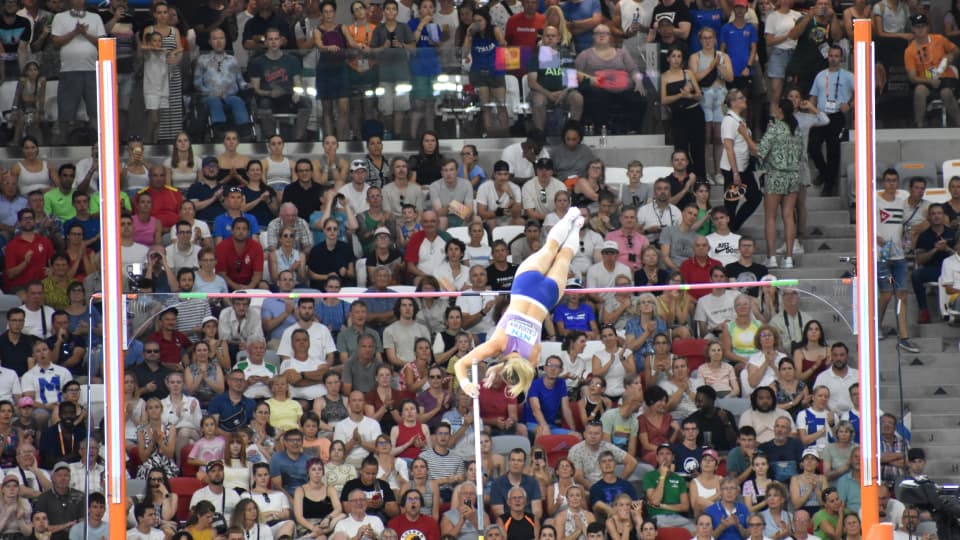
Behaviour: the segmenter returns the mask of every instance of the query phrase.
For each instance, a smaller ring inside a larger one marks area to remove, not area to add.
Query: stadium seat
[[[506,457],[513,449],[520,448],[524,450],[529,457],[531,446],[528,437],[516,435],[499,435],[492,437],[492,452]]]
[[[197,467],[188,463],[188,456],[193,447],[193,443],[181,449],[180,455],[181,473],[184,477],[195,477],[198,471]]]
[[[494,228],[492,232],[492,237],[493,241],[502,240],[509,243],[519,236],[523,234],[524,230],[524,226],[520,225],[502,225]]]
[[[562,345],[560,342],[550,341],[542,341],[539,361],[538,365],[542,367],[545,363],[547,358],[553,355],[559,355],[562,351]]]
[[[468,228],[467,226],[459,226],[457,227],[449,227],[446,231],[452,238],[460,240],[466,244],[470,242]]]
[[[518,118],[523,117],[527,112],[527,108],[522,100],[520,83],[517,77],[511,74],[505,74],[506,98],[506,105],[507,111],[511,124],[515,122]]]
[[[598,354],[603,351],[604,347],[602,341],[598,340],[588,340],[583,351],[582,355],[589,360],[593,355]]]
[[[93,384],[91,385],[81,385],[80,400],[80,404],[86,404],[89,396],[90,407],[88,414],[93,426],[98,426],[104,415],[104,406],[105,400],[103,384]]]
[[[547,452],[547,459],[549,466],[554,467],[561,458],[565,458],[572,447],[580,441],[575,435],[558,434],[556,435],[545,435],[537,437],[534,444],[536,446],[541,446]]]
[[[921,177],[927,180],[927,187],[941,187],[938,179],[937,170],[934,164],[928,162],[916,161],[903,161],[893,165],[900,177],[900,187],[903,189],[908,189],[910,179],[917,177]]]
[[[941,170],[942,174],[941,176],[943,185],[946,186],[951,178],[955,176],[960,176],[960,159],[951,159],[943,162]]]
[[[657,540],[689,540],[692,534],[685,528],[681,527],[664,527],[657,530]]]
[[[176,516],[179,521],[186,521],[190,516],[190,503],[193,493],[205,487],[202,482],[194,477],[175,477],[169,479],[172,492],[178,494],[178,504]]]
[[[644,167],[641,182],[647,184],[653,184],[657,179],[665,177],[673,172],[673,168],[669,166],[651,166],[647,167]]]
[[[340,294],[344,295],[341,299],[349,303],[351,303],[359,298],[355,296],[350,296],[351,294],[362,293],[366,291],[366,289],[362,287],[341,287]]]
[[[707,361],[705,354],[706,347],[708,340],[704,339],[677,339],[673,340],[672,351],[673,355],[683,356],[687,358],[688,366],[688,370],[691,374]]]
[[[126,492],[127,496],[132,498],[136,501],[141,501],[145,492],[147,481],[143,479],[135,478],[128,478],[126,481]]]
[[[411,293],[416,291],[416,287],[412,285],[396,285],[389,287],[389,288],[399,293]]]
[[[621,185],[628,184],[629,180],[627,174],[627,169],[622,167],[605,167],[604,180],[607,185]]]
[[[367,283],[369,278],[367,274],[366,264],[367,258],[363,257],[356,260],[355,265],[355,270],[357,278],[357,283],[358,287],[365,288],[369,285]]]

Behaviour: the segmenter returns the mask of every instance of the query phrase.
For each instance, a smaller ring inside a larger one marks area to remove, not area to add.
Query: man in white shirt
[[[231,349],[231,357],[235,357],[236,348],[242,348],[247,342],[258,339],[264,339],[259,308],[250,307],[251,300],[247,298],[233,298],[230,306],[220,312],[218,325],[220,339],[226,341]]]
[[[44,304],[44,298],[43,285],[38,282],[34,282],[27,286],[25,303],[19,307],[25,312],[25,321],[22,333],[43,339],[45,339],[52,336],[54,330],[52,322],[53,314],[55,310],[50,306]]]
[[[623,275],[630,277],[634,274],[628,266],[618,261],[619,253],[619,248],[616,242],[607,240],[603,243],[601,249],[601,262],[592,265],[587,271],[587,288],[601,288],[614,287],[617,275]],[[613,298],[613,293],[606,293],[601,295],[590,295],[591,300],[600,306],[607,300]]]
[[[706,237],[710,246],[710,250],[709,257],[719,261],[725,266],[739,260],[739,242],[741,235],[732,232],[729,227],[730,217],[725,207],[721,206],[716,206],[711,211],[711,219],[713,223],[715,231]]]
[[[557,192],[566,191],[566,186],[553,176],[554,168],[552,158],[541,158],[536,160],[535,177],[524,182],[521,191],[521,195],[524,217],[542,222],[548,214],[555,211],[555,197]]]
[[[397,304],[394,310],[398,320],[388,326],[383,332],[383,345],[387,361],[397,369],[414,360],[414,346],[417,338],[423,337],[429,340],[431,336],[427,327],[415,321],[417,306],[413,299],[405,297],[397,300]]]
[[[81,98],[84,101],[88,119],[93,121],[97,116],[97,101],[95,68],[98,55],[97,38],[107,35],[102,20],[97,14],[86,11],[85,0],[70,0],[69,9],[54,16],[52,23],[52,38],[54,46],[60,48],[60,86],[57,100],[59,121],[67,125],[60,129],[63,135],[70,133],[70,124],[76,121]]]
[[[516,182],[521,182],[535,176],[534,163],[543,158],[550,158],[549,151],[545,146],[546,136],[542,130],[534,129],[529,131],[525,141],[509,145],[502,151],[501,159],[509,164],[512,179]]]
[[[265,363],[264,359],[267,348],[263,336],[247,342],[246,348],[247,356],[244,360],[237,362],[236,369],[242,370],[248,387],[244,390],[244,396],[253,399],[268,399],[273,397],[270,388],[271,381],[277,374],[276,365]]]
[[[699,330],[699,335],[706,339],[714,340],[718,339],[724,325],[735,318],[734,304],[739,293],[729,288],[713,288],[710,293],[700,298],[697,302],[693,320],[697,323]],[[722,267],[716,267],[711,270],[710,277],[713,283],[724,283],[728,281],[727,275]]]
[[[328,365],[332,365],[335,354],[337,350],[331,334],[327,327],[315,319],[315,300],[311,298],[300,298],[297,303],[297,322],[286,329],[281,336],[279,345],[276,353],[282,358],[292,357],[291,334],[298,328],[306,330],[310,338],[310,358],[325,361]]]
[[[193,493],[190,502],[191,509],[201,500],[205,500],[213,504],[216,513],[222,514],[226,523],[230,523],[233,510],[240,499],[235,490],[225,488],[223,484],[224,478],[224,464],[222,460],[213,460],[207,466],[208,484],[204,487]]]
[[[20,398],[22,391],[19,377],[14,370],[0,366],[0,401],[9,401],[15,404]]]
[[[81,461],[68,463],[71,475],[70,487],[83,492],[89,484],[90,493],[96,492],[104,493],[105,468],[103,464],[99,463],[99,444],[95,439],[86,438],[79,443],[79,454]]]
[[[510,181],[510,166],[504,160],[499,160],[494,165],[492,182],[488,181],[479,186],[475,200],[477,201],[477,213],[491,230],[498,225],[505,225],[521,219],[521,192],[520,187]]]
[[[193,233],[191,225],[185,221],[179,221],[175,227],[176,233],[176,237],[175,242],[166,247],[166,259],[176,273],[182,268],[197,268],[199,264],[198,259],[198,255],[201,248],[198,244],[193,243],[192,238]]]
[[[669,181],[661,178],[654,183],[653,194],[653,200],[639,208],[637,214],[638,225],[642,228],[650,244],[659,245],[660,232],[666,227],[678,226],[682,220],[680,208],[670,203],[671,190]]]
[[[334,530],[334,535],[343,534],[349,540],[355,538],[379,538],[384,528],[383,522],[376,516],[366,514],[367,498],[363,491],[356,489],[348,494],[345,506],[349,512],[347,516],[338,522]]]
[[[830,396],[828,404],[828,409],[839,415],[844,413],[855,407],[850,398],[850,387],[859,381],[858,370],[848,366],[848,348],[843,342],[837,342],[831,345],[830,356],[831,367],[818,375],[812,388],[825,385],[830,391]]]
[[[334,440],[344,441],[347,450],[346,463],[358,468],[364,458],[375,450],[376,439],[382,432],[379,423],[371,418],[363,415],[365,401],[363,393],[358,391],[352,391],[349,396],[347,405],[349,416],[336,423],[334,430]]]
[[[36,365],[25,373],[21,379],[21,386],[23,390],[23,395],[33,398],[36,403],[40,405],[35,411],[34,416],[44,421],[49,414],[62,400],[62,387],[67,382],[73,380],[73,376],[68,369],[50,362],[50,354],[42,354]],[[40,348],[48,352],[50,350],[45,341],[36,341],[33,346],[35,352]],[[45,409],[46,415],[40,412]]]
[[[365,159],[354,159],[350,165],[350,182],[341,187],[338,192],[346,197],[348,203],[355,214],[358,215],[369,209],[367,201],[367,191],[369,188],[367,181],[367,163]]]
[[[50,475],[46,470],[41,469],[36,458],[36,449],[31,443],[21,442],[17,449],[16,466],[3,471],[4,479],[8,475],[14,475],[21,486],[19,492],[20,496],[29,499],[34,499],[42,492],[52,487]],[[23,406],[24,400],[29,398],[21,398],[20,405]]]

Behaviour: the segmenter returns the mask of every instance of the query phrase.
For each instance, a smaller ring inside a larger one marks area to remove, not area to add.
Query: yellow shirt
[[[303,413],[303,408],[298,402],[292,399],[288,399],[282,402],[272,398],[266,401],[270,408],[270,425],[279,430],[284,432],[292,429],[299,429],[299,420]]]

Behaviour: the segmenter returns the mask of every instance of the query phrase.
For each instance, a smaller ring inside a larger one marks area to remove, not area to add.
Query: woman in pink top
[[[162,226],[160,221],[155,217],[151,215],[152,207],[152,196],[147,192],[141,192],[136,199],[136,213],[133,217],[134,237],[135,242],[149,247],[161,243],[162,233]]]

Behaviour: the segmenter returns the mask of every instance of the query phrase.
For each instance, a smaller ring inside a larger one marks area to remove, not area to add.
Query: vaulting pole
[[[98,42],[97,85],[98,112],[97,125],[99,155],[98,159],[101,200],[100,222],[102,247],[101,252],[104,374],[105,392],[105,428],[106,468],[105,477],[106,497],[111,538],[117,539],[126,538],[126,505],[123,384],[123,357],[125,344],[124,319],[125,299],[123,292],[120,229],[119,141],[117,119],[116,41],[112,38],[100,38]]]

